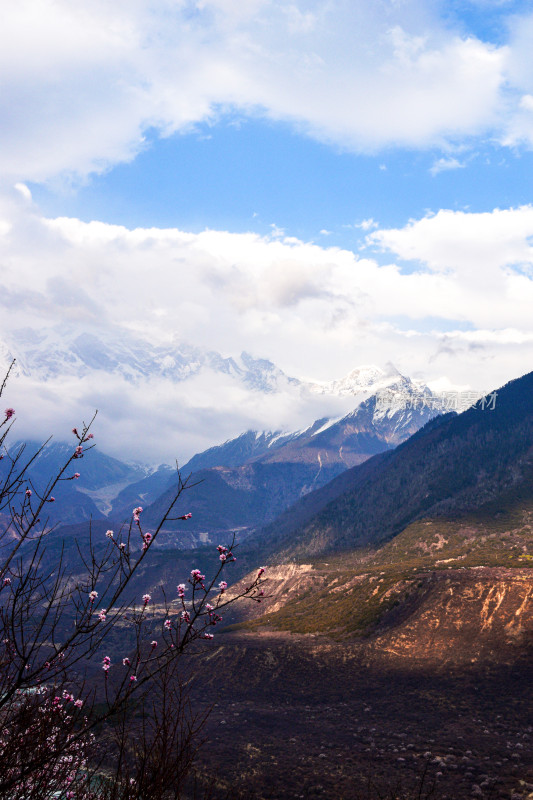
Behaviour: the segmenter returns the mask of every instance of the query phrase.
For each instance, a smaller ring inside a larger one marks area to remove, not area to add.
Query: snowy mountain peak
[[[405,378],[393,365],[388,364],[386,371],[375,365],[363,365],[354,369],[341,379],[323,383],[313,383],[308,387],[311,392],[318,394],[329,394],[339,396],[356,396],[362,393],[374,392],[378,389]]]

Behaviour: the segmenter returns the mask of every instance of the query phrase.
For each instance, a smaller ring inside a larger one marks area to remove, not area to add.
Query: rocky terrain
[[[533,791],[532,726],[528,659],[503,670],[478,664],[436,673],[428,670],[368,668],[350,649],[316,640],[289,639],[283,635],[262,640],[238,638],[221,646],[220,654],[205,666],[214,672],[198,694],[214,705],[207,729],[209,744],[201,755],[202,770],[217,777],[215,795],[254,798],[333,798],[340,800],[368,800],[413,798],[526,800]]]

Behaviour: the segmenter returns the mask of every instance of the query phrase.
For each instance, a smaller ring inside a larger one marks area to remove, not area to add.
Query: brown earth
[[[216,635],[211,653],[200,658],[194,691],[195,702],[214,706],[206,731],[209,740],[199,763],[200,771],[215,781],[215,797],[356,799],[363,798],[435,798],[457,800],[464,798],[526,798],[533,794],[533,722],[531,657],[533,653],[533,570],[479,567],[416,574],[416,591],[406,592],[406,580],[393,583],[385,592],[400,599],[386,610],[364,635],[301,634],[261,627]],[[313,566],[293,566],[271,576],[273,595],[266,606],[264,621],[275,616],[283,595],[294,601],[297,584],[301,598],[323,585]],[[380,574],[369,576],[376,585]]]

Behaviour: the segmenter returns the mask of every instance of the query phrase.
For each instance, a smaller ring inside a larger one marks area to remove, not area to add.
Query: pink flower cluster
[[[208,603],[205,607],[208,613],[209,619],[209,624],[214,625],[222,621],[222,617],[215,613],[215,609],[212,605]]]
[[[146,606],[151,600],[151,595],[149,594],[144,594],[142,598],[144,606]]]
[[[236,559],[232,552],[228,548],[218,544],[217,549],[219,553],[219,558],[222,563],[235,561]]]
[[[140,519],[139,515],[142,513],[143,509],[140,505],[133,510],[133,519],[137,525],[140,525]]]
[[[9,408],[5,409],[5,416],[6,420],[8,420],[15,415],[15,410],[12,408]]]
[[[202,572],[198,569],[195,569],[191,570],[191,577],[193,584],[203,583],[201,582],[205,580],[205,575],[201,573]]]
[[[143,551],[147,550],[153,538],[152,534],[148,532],[143,535]]]
[[[102,663],[102,667],[106,674],[109,670],[111,665],[111,660],[109,656],[104,656]]]
[[[186,585],[182,583],[177,586],[178,596],[179,598],[183,598],[185,595]]]

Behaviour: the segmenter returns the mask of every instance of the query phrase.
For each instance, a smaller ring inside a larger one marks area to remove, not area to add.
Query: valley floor
[[[346,655],[346,644],[284,634],[272,635],[229,634],[219,638],[225,642],[204,666],[195,691],[199,702],[213,704],[199,765],[202,774],[212,777],[215,798],[250,798],[276,800],[323,798],[338,800],[425,798],[440,800],[482,798],[517,800],[533,796],[533,727],[530,659],[524,658],[511,666],[459,666],[440,671],[372,667]]]

